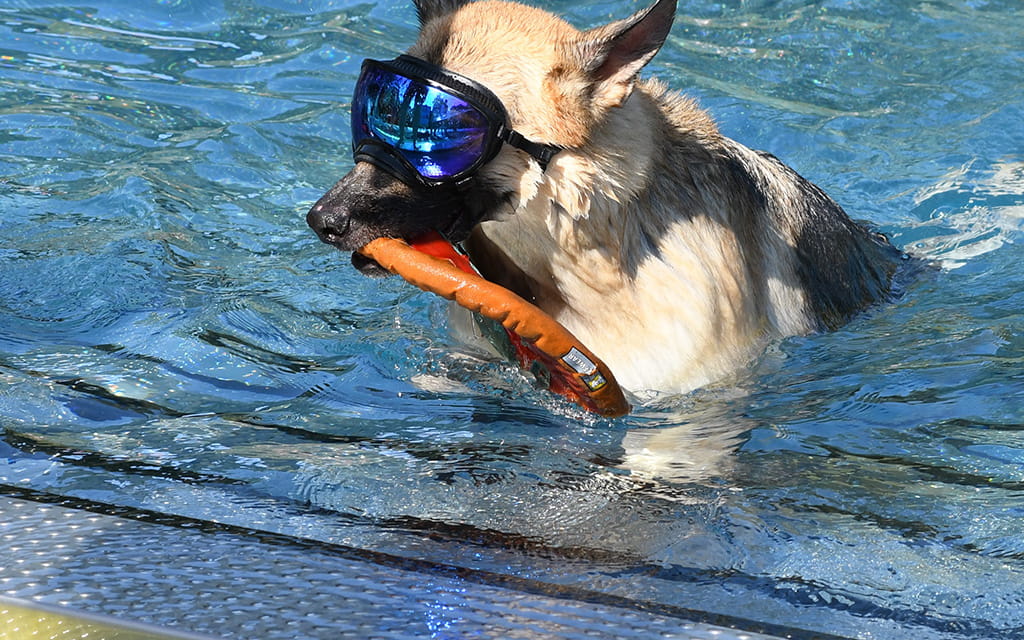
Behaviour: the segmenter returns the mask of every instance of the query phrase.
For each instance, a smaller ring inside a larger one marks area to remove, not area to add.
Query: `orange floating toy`
[[[451,244],[438,233],[431,232],[409,243],[394,238],[380,238],[372,241],[358,251],[421,289],[454,301],[461,306],[501,324],[508,336],[520,365],[533,371],[539,365],[551,391],[564,396],[589,410],[607,417],[622,416],[631,410],[622,390],[607,367],[571,333],[545,312],[509,290],[485,279],[476,272],[466,256],[457,252]]]

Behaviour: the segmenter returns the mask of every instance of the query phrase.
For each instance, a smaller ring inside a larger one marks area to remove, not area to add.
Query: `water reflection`
[[[744,435],[755,426],[755,422],[735,413],[735,405],[726,405],[694,412],[674,413],[676,426],[629,429],[622,439],[623,454],[620,466],[639,478],[678,484],[705,483],[714,480],[727,483],[735,467],[735,454],[744,441]]]

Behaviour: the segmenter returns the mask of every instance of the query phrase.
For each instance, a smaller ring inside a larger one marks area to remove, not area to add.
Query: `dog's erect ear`
[[[655,4],[625,19],[584,32],[576,45],[576,55],[582,68],[595,82],[595,97],[599,103],[609,107],[621,105],[630,94],[637,74],[661,48],[670,31],[676,10],[676,0],[658,0]]]
[[[416,8],[418,17],[421,25],[425,24],[432,19],[446,15],[466,4],[471,0],[414,0],[414,4]]]

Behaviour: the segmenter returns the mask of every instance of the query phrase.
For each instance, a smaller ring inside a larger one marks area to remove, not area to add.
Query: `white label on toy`
[[[596,365],[584,354],[574,347],[569,352],[562,357],[563,362],[564,362],[578,373],[582,375],[586,375],[592,373],[596,370]]]

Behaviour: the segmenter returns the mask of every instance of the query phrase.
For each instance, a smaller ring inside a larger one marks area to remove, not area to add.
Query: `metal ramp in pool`
[[[59,496],[0,485],[0,598],[0,640],[31,638],[71,638],[145,640],[172,640],[193,634],[259,640],[410,638],[552,639],[635,638],[742,640],[768,640],[772,638],[824,638],[828,636],[634,601],[577,589],[264,532]]]

